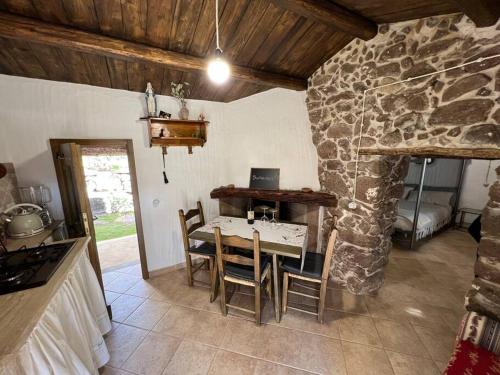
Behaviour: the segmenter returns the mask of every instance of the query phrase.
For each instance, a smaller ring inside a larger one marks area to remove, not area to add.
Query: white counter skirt
[[[38,323],[26,342],[17,353],[5,357],[0,360],[0,374],[76,374],[80,375],[93,374],[98,374],[98,369],[108,362],[109,354],[104,340],[103,335],[111,330],[111,323],[108,316],[104,299],[97,278],[85,250],[75,266],[54,296]]]

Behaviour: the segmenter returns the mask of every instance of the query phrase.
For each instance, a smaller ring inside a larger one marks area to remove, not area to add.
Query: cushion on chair
[[[196,254],[212,256],[215,256],[216,252],[216,248],[214,244],[206,243],[208,242],[203,242],[200,246],[196,247],[197,246],[193,246],[189,249],[189,253]]]
[[[285,259],[282,265],[283,269],[291,273],[308,277],[320,279],[322,273],[324,261],[324,255],[320,253],[306,252],[305,258],[304,265],[302,272],[300,271],[301,265],[301,259],[289,258],[285,258]]]
[[[225,273],[230,276],[235,277],[241,279],[252,281],[254,280],[254,267],[250,266],[246,266],[233,263],[226,262],[224,266]],[[265,257],[261,257],[261,273],[265,270],[269,262],[269,258]]]

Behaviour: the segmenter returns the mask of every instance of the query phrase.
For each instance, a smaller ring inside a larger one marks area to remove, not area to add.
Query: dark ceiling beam
[[[485,27],[494,25],[498,20],[500,16],[500,0],[454,0],[458,7],[475,23],[477,27]]]
[[[183,71],[206,71],[207,59],[152,47],[142,44],[131,42],[43,22],[2,12],[0,12],[0,37],[35,43],[103,56],[111,57],[128,61],[160,64],[172,69]],[[239,80],[271,87],[279,87],[296,90],[303,90],[307,88],[307,83],[306,79],[279,74],[231,64],[232,78]]]
[[[355,13],[354,13],[343,7],[335,4],[326,0],[270,0],[280,7],[291,11],[297,14],[312,20],[316,22],[324,24],[328,26],[364,40],[368,40],[372,38],[377,34],[378,30],[376,23]]]

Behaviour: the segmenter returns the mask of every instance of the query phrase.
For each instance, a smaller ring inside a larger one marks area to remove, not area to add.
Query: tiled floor
[[[200,284],[192,288],[188,288],[184,270],[176,271],[145,281],[141,279],[139,265],[104,274],[108,301],[112,303],[114,318],[114,329],[105,337],[112,357],[103,374],[304,374],[308,373],[362,375],[374,374],[417,375],[439,374],[450,357],[458,324],[464,312],[463,299],[472,279],[476,245],[465,232],[448,231],[427,242],[414,252],[394,249],[386,273],[386,283],[376,296],[355,296],[333,285],[328,290],[326,321],[322,326],[311,316],[289,311],[278,325],[274,319],[271,301],[266,300],[263,316],[264,325],[258,327],[248,318],[234,312],[227,317],[221,315],[218,300],[211,304],[206,286]],[[234,297],[243,305],[252,303],[252,297],[244,293],[237,293]]]
[[[101,268],[104,272],[114,270],[114,269],[139,262],[139,253],[137,235],[133,235],[120,238],[98,242],[97,245]]]

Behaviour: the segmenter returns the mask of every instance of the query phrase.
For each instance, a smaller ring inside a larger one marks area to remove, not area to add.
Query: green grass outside
[[[97,242],[105,240],[113,239],[127,236],[132,235],[136,233],[136,228],[135,223],[133,220],[134,215],[132,211],[129,213],[114,213],[102,215],[98,216],[98,219],[94,221],[95,233]],[[132,220],[122,220],[127,217],[132,218]]]

